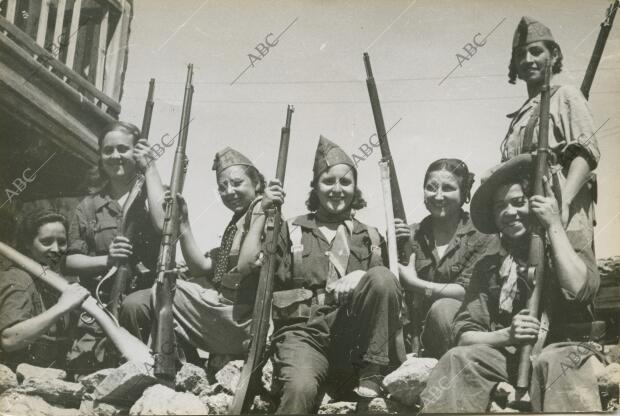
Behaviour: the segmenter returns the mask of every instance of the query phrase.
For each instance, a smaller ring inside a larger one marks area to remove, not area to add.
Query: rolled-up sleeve
[[[77,207],[72,218],[69,229],[69,246],[67,252],[68,255],[75,254],[83,254],[88,255],[89,252],[86,240],[86,230],[87,224],[86,217],[84,213],[84,206],[82,201]]]
[[[600,153],[598,145],[598,141],[595,135],[595,129],[593,117],[588,102],[582,94],[576,87],[567,85],[559,89],[558,93],[560,101],[559,112],[560,119],[558,121],[563,132],[566,143],[561,153],[562,161],[564,165],[568,164],[577,156],[581,155],[587,160],[592,170],[596,168],[600,159]]]
[[[34,317],[36,308],[33,302],[32,297],[33,288],[31,286],[35,283],[24,273],[22,277],[20,272],[15,272],[11,270],[0,276],[0,333],[6,329],[18,323]]]
[[[586,275],[580,289],[575,293],[561,287],[561,291],[566,301],[582,304],[589,304],[593,301],[598,291],[600,283],[600,277],[596,261],[592,247],[592,241],[584,241],[582,233],[568,231],[567,236],[573,248],[586,267]]]

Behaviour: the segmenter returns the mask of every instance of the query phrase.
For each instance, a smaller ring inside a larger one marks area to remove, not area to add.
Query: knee
[[[298,372],[290,377],[287,377],[282,383],[282,391],[283,395],[293,399],[302,401],[313,400],[318,395],[319,389],[319,385],[317,380],[309,374],[305,374],[302,370],[302,372]]]
[[[119,315],[120,321],[125,321],[140,316],[144,317],[149,315],[150,305],[150,289],[148,289],[148,294],[143,291],[138,291],[130,294],[122,302]]]
[[[428,310],[427,320],[441,327],[451,327],[454,318],[460,307],[461,302],[455,299],[449,298],[443,298],[435,301]]]
[[[392,294],[396,295],[400,294],[400,289],[396,281],[396,278],[390,270],[383,266],[377,266],[367,270],[367,276],[370,288],[373,292],[390,295]]]
[[[475,345],[473,346],[457,346],[450,349],[441,357],[441,360],[446,360],[454,364],[468,362],[470,362],[472,358],[472,351],[475,351]]]

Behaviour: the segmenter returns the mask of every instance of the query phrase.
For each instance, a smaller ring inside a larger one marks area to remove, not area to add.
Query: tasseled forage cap
[[[321,135],[319,141],[315,155],[313,170],[314,177],[315,179],[319,177],[321,173],[332,166],[339,164],[344,164],[349,166],[355,170],[355,165],[352,159],[337,145],[328,139]]]
[[[514,34],[512,46],[513,50],[519,47],[538,41],[551,41],[557,44],[549,28],[543,24],[530,17],[523,16],[518,24]]]
[[[242,165],[255,167],[251,161],[245,156],[239,152],[229,147],[227,147],[217,153],[214,160],[212,170],[215,170],[218,175],[225,169],[231,166],[236,165]]]

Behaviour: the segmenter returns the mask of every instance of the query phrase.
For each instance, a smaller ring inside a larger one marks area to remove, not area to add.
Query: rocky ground
[[[178,373],[172,386],[161,385],[153,375],[151,367],[142,363],[128,362],[117,368],[101,370],[80,378],[77,382],[68,381],[66,372],[58,369],[36,367],[25,364],[18,365],[15,373],[7,367],[0,365],[0,415],[61,416],[184,415],[225,414],[232,399],[235,388],[238,383],[243,362],[238,360],[228,361],[224,356],[212,357],[206,369],[190,364],[185,364]],[[427,379],[438,360],[410,356],[403,365],[384,379],[386,398],[376,399],[368,403],[334,402],[327,395],[323,401],[318,414],[364,413],[369,414],[413,414],[417,412],[416,402],[421,391],[425,388]],[[598,381],[603,409],[610,411],[620,411],[618,402],[620,383],[620,345],[605,347],[609,365],[599,367]],[[272,387],[272,369],[269,363],[263,370],[261,395],[255,398],[251,413],[259,414],[272,413],[275,409]],[[515,412],[508,403],[515,392],[510,385],[503,383],[497,387],[490,412]],[[620,277],[620,256],[604,263],[608,278],[610,269]]]

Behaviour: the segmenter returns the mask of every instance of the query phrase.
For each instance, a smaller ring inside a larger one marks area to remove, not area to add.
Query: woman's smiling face
[[[236,214],[240,214],[246,211],[253,200],[256,198],[259,185],[253,183],[247,172],[247,166],[241,165],[233,165],[223,170],[217,177],[218,191],[225,206]]]
[[[352,202],[354,198],[356,186],[353,168],[345,164],[338,164],[326,169],[319,177],[315,189],[320,204],[319,211],[323,216],[332,217],[339,216],[346,212],[350,211]]]
[[[499,187],[496,191],[493,198],[493,206],[494,220],[497,227],[502,234],[512,239],[518,239],[527,234],[529,223],[529,202],[524,192],[521,184],[516,183],[512,184],[506,184]]]
[[[456,177],[450,172],[446,170],[439,170],[430,173],[424,187],[424,199],[425,205],[433,218],[440,218],[451,217],[459,214],[462,204],[462,200],[460,186]]]

